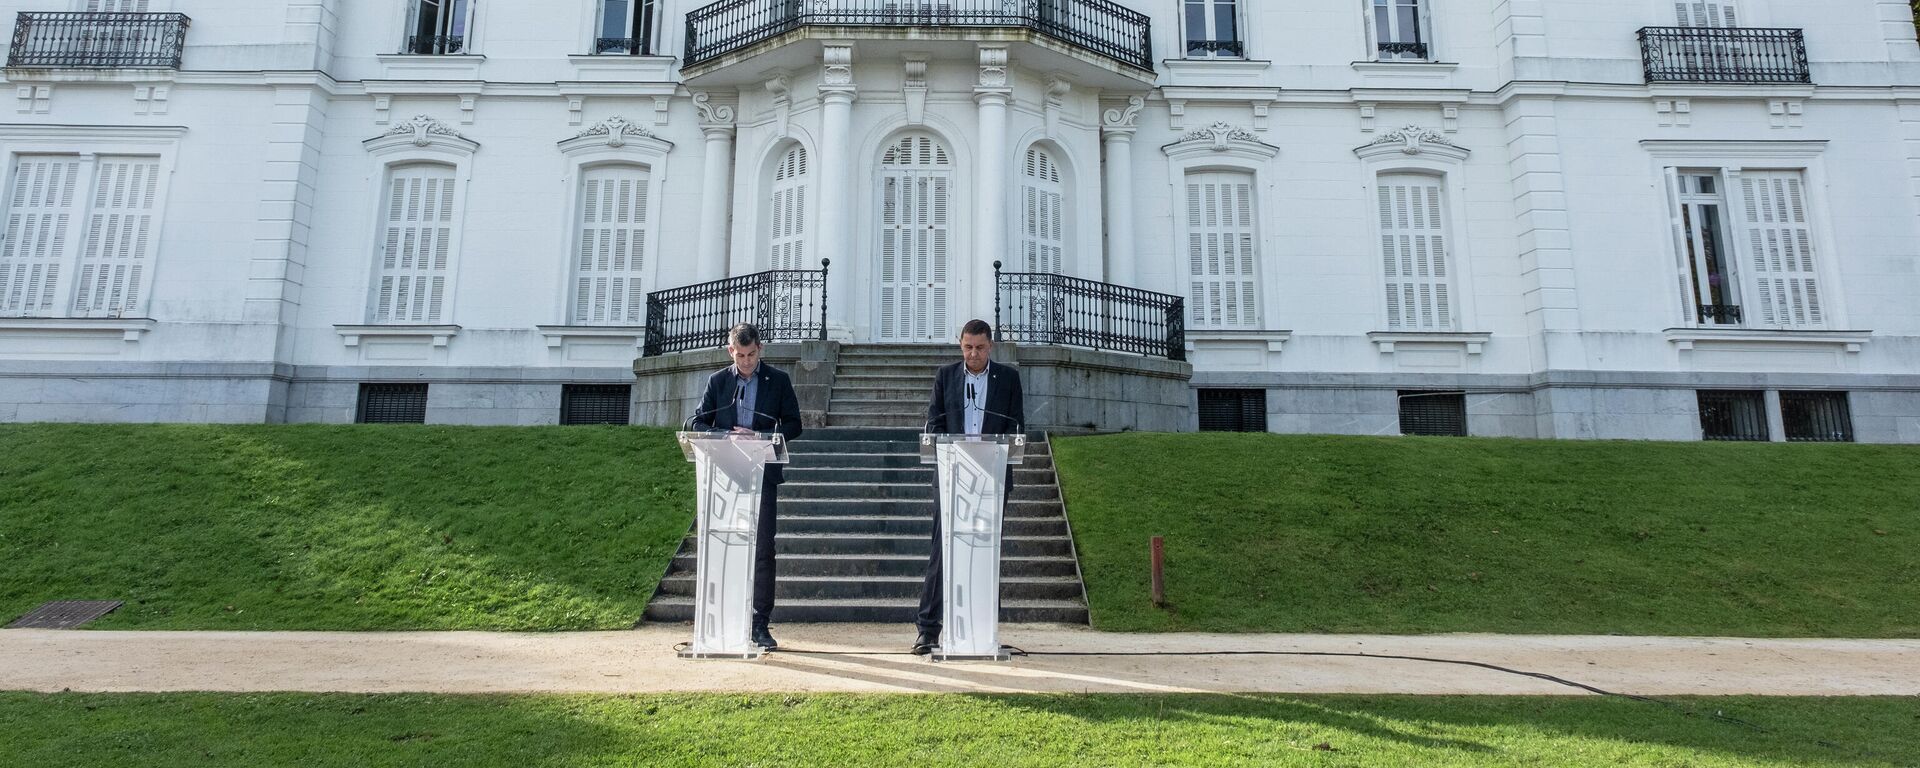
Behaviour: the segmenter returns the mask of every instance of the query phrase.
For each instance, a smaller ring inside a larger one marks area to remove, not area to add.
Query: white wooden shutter
[[[1064,248],[1063,217],[1064,190],[1058,166],[1048,151],[1035,147],[1026,151],[1019,202],[1022,259],[1019,268],[1028,272],[1061,273]]]
[[[156,158],[124,157],[102,157],[97,160],[93,200],[87,218],[87,233],[78,267],[78,276],[72,309],[76,316],[122,316],[139,311],[143,278],[151,261],[152,241],[160,165]]]
[[[1748,243],[1747,261],[1753,266],[1750,282],[1757,290],[1759,318],[1747,318],[1771,326],[1819,326],[1825,323],[1820,295],[1802,177],[1799,171],[1747,171],[1740,176]]]
[[[1379,177],[1378,188],[1382,255],[1384,271],[1388,327],[1392,330],[1453,330],[1446,248],[1446,223],[1440,182],[1436,178],[1416,175],[1392,174]]]
[[[1735,0],[1676,0],[1675,4],[1677,24],[1683,27],[1710,28],[1729,28],[1738,26]]]
[[[948,321],[951,163],[945,147],[928,136],[908,136],[891,146],[883,157],[879,183],[882,203],[880,243],[879,326],[881,339],[896,341],[932,341],[944,336]]]
[[[808,158],[804,148],[795,146],[784,155],[776,168],[771,200],[769,268],[777,270],[795,270],[807,268],[806,244],[807,226],[806,216],[808,169]]]
[[[433,324],[442,322],[447,283],[450,244],[454,225],[454,168],[438,165],[413,165],[390,170],[385,209],[384,241],[370,322],[377,324],[421,323]]]
[[[149,0],[88,0],[86,6],[86,12],[148,12]]]
[[[6,232],[0,247],[0,316],[50,316],[56,314],[56,296],[69,228],[76,213],[76,186],[80,180],[81,161],[77,157],[20,155],[15,160]]]
[[[642,277],[648,238],[649,171],[631,166],[594,167],[583,173],[574,280],[573,324],[638,325],[645,322],[645,295]]]
[[[1187,221],[1190,280],[1189,310],[1196,328],[1256,328],[1259,324],[1256,291],[1257,236],[1254,224],[1253,178],[1250,174],[1209,172],[1187,175]]]

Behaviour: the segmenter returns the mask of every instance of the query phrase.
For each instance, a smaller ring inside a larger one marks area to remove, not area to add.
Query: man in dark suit
[[[696,429],[747,433],[777,431],[790,441],[800,436],[802,429],[800,406],[788,374],[760,362],[763,347],[756,326],[743,323],[730,328],[726,349],[735,363],[711,375],[692,423]],[[775,539],[777,528],[777,494],[784,477],[782,464],[768,464],[765,468],[757,527],[750,641],[768,650],[778,647],[768,628],[774,606],[775,570]]]
[[[959,434],[1013,434],[1024,430],[1024,407],[1021,380],[1017,369],[991,361],[992,329],[988,323],[974,318],[963,326],[960,336],[962,361],[943,366],[936,373],[927,413],[926,428],[929,432]],[[924,581],[917,622],[919,632],[911,651],[917,655],[929,654],[938,643],[943,621],[942,556],[940,518],[936,505],[932,554]],[[1011,495],[1013,471],[1008,467],[1005,485]]]

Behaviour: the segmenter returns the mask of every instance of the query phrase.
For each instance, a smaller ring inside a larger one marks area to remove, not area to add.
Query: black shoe
[[[766,627],[758,627],[753,629],[750,634],[750,642],[767,650],[773,650],[777,648],[777,643],[771,635]]]
[[[913,655],[929,655],[939,643],[939,632],[933,632],[921,631],[914,643],[911,650]]]

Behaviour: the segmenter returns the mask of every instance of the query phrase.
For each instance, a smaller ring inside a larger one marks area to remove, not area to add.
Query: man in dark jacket
[[[799,437],[802,431],[800,407],[788,374],[761,362],[762,344],[756,326],[742,323],[730,329],[726,348],[735,363],[711,375],[692,422],[695,429],[729,431],[738,433],[779,432],[789,441]],[[767,464],[763,480],[756,539],[750,642],[770,650],[777,646],[768,629],[774,605],[775,575],[775,538],[777,530],[777,500],[779,485],[785,480],[781,464]]]
[[[1024,430],[1024,408],[1021,380],[1017,369],[991,361],[992,329],[988,323],[974,318],[965,324],[960,333],[961,361],[941,367],[936,373],[927,413],[927,431],[954,434],[1013,434]],[[911,651],[917,655],[929,654],[938,643],[942,628],[944,603],[940,514],[936,505],[932,554],[924,581],[917,622],[919,632]],[[1010,466],[1006,475],[1006,487],[1010,498],[1013,474]]]

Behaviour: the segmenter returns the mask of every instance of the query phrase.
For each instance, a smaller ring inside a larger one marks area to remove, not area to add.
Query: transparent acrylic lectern
[[[775,433],[678,432],[677,439],[687,459],[695,464],[697,491],[697,557],[693,644],[680,657],[750,659],[759,657],[763,650],[749,641],[757,527],[762,492],[765,465],[788,462],[785,436]]]
[[[1026,435],[921,434],[920,443],[922,463],[937,465],[937,492],[943,574],[943,629],[940,647],[933,655],[935,660],[1009,660],[998,640],[998,618],[1002,521],[1008,465],[1022,463],[1026,444]]]

